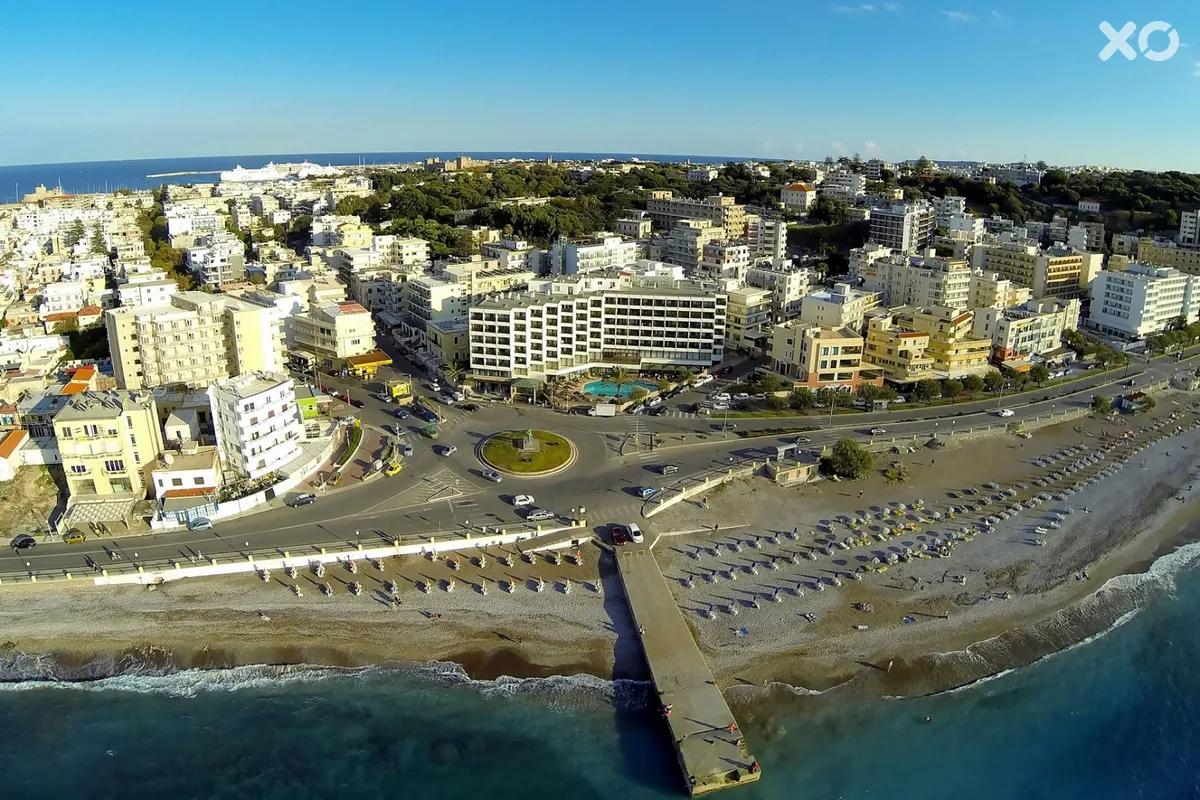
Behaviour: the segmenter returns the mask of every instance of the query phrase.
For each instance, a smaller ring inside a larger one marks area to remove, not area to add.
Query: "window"
[[[199,486],[204,486],[205,484],[204,478],[200,476],[196,476],[198,477],[194,477],[194,485]]]
[[[72,435],[72,429],[69,427],[62,427],[62,434],[63,438],[70,438]]]
[[[183,478],[171,478],[172,486],[179,487],[183,486]]]
[[[108,472],[115,472],[117,473],[125,471],[125,466],[123,460],[119,459],[112,459],[104,461],[105,470]]]
[[[74,464],[69,468],[73,474],[85,474],[88,470],[88,466],[79,464]]]

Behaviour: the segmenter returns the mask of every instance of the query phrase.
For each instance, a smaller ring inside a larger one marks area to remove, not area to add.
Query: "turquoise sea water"
[[[11,683],[0,689],[0,796],[7,798],[298,798],[363,797],[468,798],[616,798],[636,800],[682,796],[673,757],[643,685],[584,677],[473,682],[449,664],[357,670],[256,668],[150,676],[121,676],[83,684]],[[1200,798],[1200,570],[1189,567],[1176,576],[1158,569],[1159,597],[1101,636],[1029,666],[962,689],[927,698],[859,700],[789,691],[764,703],[758,688],[734,691],[735,706],[765,771],[761,783],[721,794],[731,800],[833,800],[837,798],[1024,800],[1031,798]]]
[[[617,395],[617,386],[613,383],[599,380],[586,383],[583,388],[583,393],[604,397],[613,397]],[[623,383],[620,389],[620,397],[625,398],[629,397],[635,389],[639,388],[649,391],[656,390],[658,385],[644,382]]]

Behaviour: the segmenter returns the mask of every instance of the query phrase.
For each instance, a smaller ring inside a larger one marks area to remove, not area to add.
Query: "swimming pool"
[[[583,393],[596,396],[613,397],[617,395],[615,383],[599,380],[586,383],[583,388]],[[627,398],[637,387],[648,391],[656,390],[658,385],[639,381],[634,383],[623,384],[620,388],[620,397]]]

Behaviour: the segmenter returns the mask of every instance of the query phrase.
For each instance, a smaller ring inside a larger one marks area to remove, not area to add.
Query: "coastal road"
[[[132,563],[158,564],[202,554],[206,557],[242,557],[248,552],[265,554],[309,548],[366,545],[401,534],[451,535],[486,526],[501,528],[523,522],[510,500],[514,494],[532,494],[538,503],[568,519],[585,518],[592,527],[639,518],[644,502],[633,493],[637,486],[661,487],[666,483],[774,455],[774,447],[790,437],[741,438],[712,430],[720,421],[661,417],[642,418],[643,427],[660,435],[660,448],[637,450],[629,440],[630,418],[596,418],[519,405],[483,405],[474,414],[445,406],[440,438],[435,443],[418,436],[419,423],[392,418],[387,406],[352,389],[352,395],[365,401],[358,414],[368,426],[400,425],[400,439],[413,444],[415,452],[399,475],[331,491],[313,504],[298,509],[280,508],[217,523],[212,531],[182,531],[112,539],[91,537],[80,546],[48,541],[26,551],[0,551],[0,578],[29,575],[88,574],[87,558],[104,567],[129,569]],[[828,417],[736,419],[740,431],[821,425],[820,429],[805,433],[814,449],[846,436],[869,440],[871,428],[884,427],[887,439],[938,435],[951,436],[970,427],[1017,421],[1089,405],[1103,375],[1070,384],[1071,392],[1030,403],[1006,405],[1014,415],[1004,420],[995,417],[996,401],[900,411],[834,416],[832,427],[824,427]],[[485,480],[474,450],[481,440],[496,431],[531,427],[549,428],[570,438],[579,452],[574,466],[558,475],[541,478],[506,478],[499,484]],[[1194,366],[1195,357],[1181,363],[1162,359],[1152,362],[1135,380],[1142,386]],[[451,457],[438,456],[433,447],[453,444],[459,451]],[[678,467],[678,474],[665,479],[657,469],[667,462]],[[109,559],[110,549],[123,554],[120,562]],[[688,444],[678,444],[670,434],[681,434]],[[1024,401],[1039,392],[1016,396]]]

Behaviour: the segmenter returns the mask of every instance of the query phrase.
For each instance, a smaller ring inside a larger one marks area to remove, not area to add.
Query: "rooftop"
[[[286,383],[291,382],[291,378],[283,374],[259,371],[216,381],[211,386],[223,391],[234,393],[241,398],[247,398],[267,392]]]
[[[110,390],[105,392],[87,391],[71,395],[55,417],[55,422],[96,419],[113,419],[130,410],[142,410],[153,408],[155,404],[153,396],[148,393],[139,393],[120,390]]]

